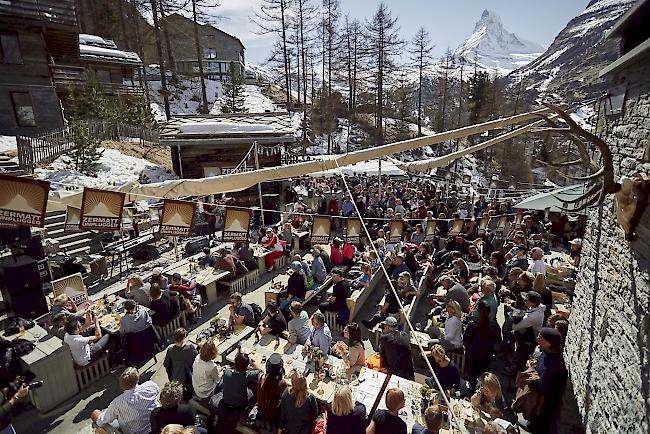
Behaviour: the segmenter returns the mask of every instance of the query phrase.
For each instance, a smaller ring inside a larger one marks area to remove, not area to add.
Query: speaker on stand
[[[3,258],[0,262],[0,273],[2,280],[2,294],[4,299],[8,305],[8,308],[14,312],[16,316],[33,319],[43,315],[48,312],[47,302],[44,294],[41,274],[43,274],[43,270],[39,270],[39,261],[27,255]]]

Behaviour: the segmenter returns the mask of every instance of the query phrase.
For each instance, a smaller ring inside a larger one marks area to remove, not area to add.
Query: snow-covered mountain
[[[618,19],[634,4],[636,0],[591,0],[583,12],[571,20],[542,55],[529,64],[511,73],[507,78],[511,87],[517,87],[522,77],[526,100],[531,101],[538,99],[563,101],[567,102],[585,100],[600,95],[604,90],[604,83],[597,78],[600,70],[617,58],[617,41],[605,39],[607,33]]]
[[[463,59],[465,63],[474,64],[475,58],[477,65],[480,69],[491,70],[497,69],[500,74],[504,75],[531,62],[544,52],[545,48],[535,42],[529,41],[513,33],[507,31],[498,15],[491,11],[484,10],[479,21],[475,25],[472,35],[468,38],[455,50],[454,57]]]

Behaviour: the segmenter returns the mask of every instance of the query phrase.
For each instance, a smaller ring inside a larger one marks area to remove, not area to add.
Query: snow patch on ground
[[[198,76],[190,79],[183,79],[177,84],[172,84],[168,81],[167,86],[170,96],[169,100],[170,104],[170,112],[173,114],[198,114],[202,97],[201,84]],[[153,80],[148,82],[150,89],[151,101],[151,107],[157,117],[160,116],[160,120],[165,120],[163,99],[160,94],[161,84],[159,80]],[[206,79],[205,80],[208,105],[209,107],[223,94],[221,81],[216,80]]]
[[[261,93],[261,86],[253,85],[244,85],[244,89],[245,105],[249,113],[257,113],[274,112],[278,111],[277,107],[273,101]],[[221,98],[215,102],[210,110],[210,114],[221,114]]]
[[[1,136],[0,134],[0,153],[9,152],[16,152],[17,150],[16,137],[14,136]]]
[[[58,184],[91,187],[99,188],[113,186],[119,186],[129,182],[138,181],[142,172],[152,183],[177,178],[171,174],[163,167],[154,165],[147,160],[126,155],[114,149],[102,148],[104,152],[100,160],[100,166],[96,177],[86,176],[76,171],[66,162],[70,158],[63,156],[58,158],[46,168],[39,168],[35,171],[38,178],[51,181],[56,189]]]
[[[604,16],[591,18],[580,24],[572,28],[571,28],[570,32],[574,38],[579,38],[583,36],[592,29],[601,28],[603,24],[612,21],[611,15],[607,14]]]

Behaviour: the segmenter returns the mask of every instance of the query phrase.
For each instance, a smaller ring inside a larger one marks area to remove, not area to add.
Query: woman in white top
[[[195,394],[199,399],[204,400],[208,399],[215,393],[221,377],[222,369],[214,360],[218,355],[217,346],[211,338],[202,345],[199,353],[194,360],[192,370],[192,384]]]
[[[444,325],[444,330],[434,326],[428,330],[429,334],[435,338],[429,341],[429,348],[436,344],[440,344],[446,351],[461,349],[463,345],[463,331],[461,318],[462,312],[460,305],[456,300],[449,300],[446,306],[447,313],[448,315]]]

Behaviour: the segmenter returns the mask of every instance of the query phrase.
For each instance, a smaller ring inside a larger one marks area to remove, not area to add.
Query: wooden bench
[[[217,284],[220,288],[224,288],[228,290],[229,294],[234,294],[232,293],[238,292],[243,293],[247,286],[247,282],[246,275],[236,277],[229,280],[220,280]]]
[[[464,373],[465,361],[465,353],[463,348],[456,350],[450,350],[445,352],[450,359],[458,368],[461,375]]]
[[[274,270],[278,270],[285,267],[287,264],[287,259],[286,255],[282,255],[277,257],[273,259],[274,265]]]
[[[92,384],[110,373],[110,368],[107,356],[105,352],[100,358],[85,366],[74,365],[78,385],[80,390],[84,390]]]
[[[173,335],[176,329],[180,328],[185,326],[185,316],[182,314],[180,314],[166,324],[160,326],[156,325],[155,327],[161,341],[165,341]]]
[[[329,327],[331,332],[332,331],[336,331],[342,334],[344,326],[339,325],[337,322],[337,312],[335,311],[324,311],[326,312],[321,312],[324,316],[325,317],[325,321]]]

